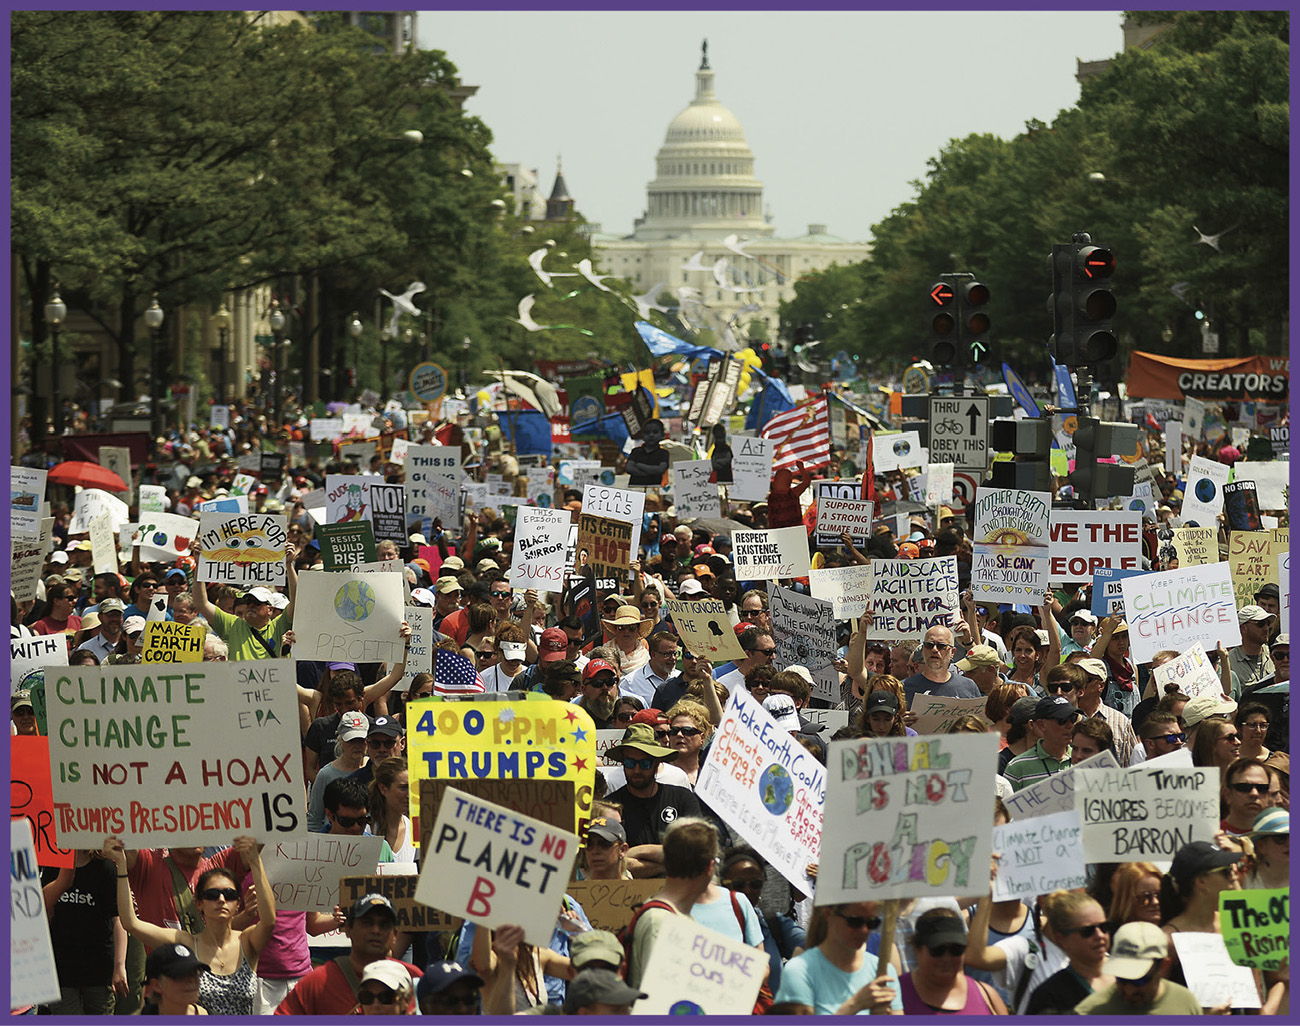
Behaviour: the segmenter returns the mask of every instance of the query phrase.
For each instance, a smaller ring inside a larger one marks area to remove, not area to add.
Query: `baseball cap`
[[[11,695],[11,713],[25,707],[34,710],[30,690],[22,690]]]
[[[689,578],[681,583],[678,589],[679,596],[700,595],[707,593],[698,579],[694,578]]]
[[[410,994],[414,986],[409,973],[400,961],[388,958],[383,958],[368,964],[361,975],[360,982],[374,981],[382,984],[393,991]]]
[[[273,595],[269,589],[261,587],[254,587],[246,593],[250,601],[260,603],[271,604]]]
[[[418,604],[426,605],[431,607],[435,605],[436,599],[433,593],[428,588],[416,588],[411,591],[412,600]]]
[[[1063,722],[1078,716],[1079,710],[1074,705],[1061,695],[1055,695],[1038,700],[1036,704],[1033,719],[1055,719]]]
[[[373,892],[362,896],[353,903],[348,912],[347,919],[349,923],[376,910],[386,912],[396,922],[398,917],[395,908],[387,897],[381,894]]]
[[[1086,609],[1080,609],[1072,613],[1069,619],[1071,623],[1076,620],[1080,620],[1090,624],[1096,624],[1098,620],[1095,614]]]
[[[693,566],[693,572],[698,576],[708,576],[712,577],[716,575],[712,568],[706,564],[702,563]]]
[[[593,659],[588,661],[583,670],[582,677],[584,681],[588,680],[597,674],[603,672],[610,672],[616,679],[618,676],[618,670],[608,661],[601,659]]]
[[[73,567],[63,574],[65,582],[81,582],[84,577],[83,572],[78,568]]]
[[[1278,635],[1271,646],[1272,648],[1283,647],[1289,647],[1289,633],[1283,632]]]
[[[390,737],[400,737],[403,732],[401,725],[391,717],[385,716],[378,716],[370,722],[367,736],[378,734]]]
[[[484,558],[477,563],[475,569],[477,573],[482,573],[487,570],[494,569],[500,569],[500,565],[496,560],[489,558]]]
[[[1266,583],[1255,592],[1255,597],[1263,597],[1275,599],[1280,599],[1279,585],[1272,583]]]
[[[602,968],[592,968],[579,972],[567,985],[563,1011],[565,1015],[575,1014],[578,1008],[598,1004],[617,1006],[629,1005],[647,995],[626,983],[615,971]]]
[[[965,945],[967,938],[967,931],[963,921],[954,915],[941,917],[921,918],[917,920],[913,935],[913,942],[918,945],[928,947],[952,943]]]
[[[526,646],[523,642],[501,642],[500,647],[503,659],[510,661],[521,661],[525,658]]]
[[[1204,695],[1192,698],[1185,704],[1182,717],[1187,729],[1195,726],[1207,717],[1214,715],[1228,715],[1236,711],[1237,704],[1234,700],[1218,699],[1212,696]]]
[[[1114,935],[1111,952],[1103,964],[1102,973],[1124,980],[1140,980],[1147,976],[1156,962],[1166,957],[1168,953],[1168,938],[1162,929],[1153,923],[1142,921],[1132,921],[1121,925]]]
[[[141,616],[133,616],[125,619],[123,626],[123,631],[128,635],[132,635],[143,632],[145,628],[145,618]]]
[[[53,563],[66,563],[69,561],[69,557],[66,551],[60,550],[56,550],[49,556],[49,561]]]
[[[799,731],[799,719],[793,699],[788,695],[782,694],[771,695],[764,700],[763,707],[773,718],[779,727],[791,731]]]
[[[979,644],[971,647],[965,658],[956,663],[956,667],[962,672],[984,667],[1001,665],[1001,660],[996,651],[991,645]]]
[[[178,567],[174,567],[166,571],[164,579],[167,580],[179,579],[183,581],[186,579],[186,574],[184,570]]]
[[[1035,718],[1038,703],[1040,699],[1035,696],[1027,696],[1017,700],[1010,709],[1009,720],[1012,725],[1017,725],[1026,723],[1031,719]]]
[[[1104,661],[1099,658],[1088,657],[1080,660],[1076,660],[1076,665],[1080,666],[1087,673],[1092,676],[1105,681],[1109,675],[1108,669]]]
[[[408,542],[413,545],[427,545],[428,542],[423,533],[413,533],[408,536]]]
[[[458,580],[453,577],[440,577],[435,584],[435,591],[439,594],[443,594],[459,592],[463,590]]]
[[[539,655],[539,662],[543,663],[555,661],[565,658],[568,644],[568,636],[562,628],[554,627],[544,630],[538,643]]]
[[[864,704],[864,712],[868,716],[876,712],[887,712],[895,715],[899,710],[899,702],[897,697],[893,692],[885,690],[870,692]]]
[[[665,712],[656,708],[649,708],[636,712],[630,722],[632,724],[643,724],[656,725],[665,724],[669,722]]]
[[[443,560],[440,568],[446,568],[458,571],[462,571],[466,568],[464,561],[461,557],[453,555]]]
[[[440,993],[453,984],[463,979],[468,979],[481,988],[484,984],[484,979],[472,970],[455,961],[436,961],[430,963],[426,968],[416,987],[417,1001],[422,1002],[425,997]]]
[[[620,821],[607,819],[606,817],[596,817],[591,822],[588,832],[607,841],[618,843],[625,843],[627,839],[625,828]]]
[[[330,671],[345,670],[356,671],[356,666],[353,662],[339,661],[327,663],[327,667]]]
[[[1264,621],[1272,618],[1272,614],[1267,613],[1262,607],[1252,604],[1243,607],[1238,610],[1238,616],[1239,624],[1256,621]]]
[[[624,954],[623,948],[616,935],[608,930],[593,929],[571,936],[569,940],[569,954],[570,960],[575,969],[582,970],[589,962],[602,962],[615,966],[621,964]],[[616,826],[622,831],[622,825],[615,822]],[[593,831],[597,821],[593,820]]]
[[[369,731],[369,719],[364,713],[356,712],[347,712],[342,715],[339,722],[338,739],[343,742],[367,738]]]
[[[209,966],[199,960],[193,950],[182,944],[163,944],[150,953],[145,962],[145,979],[155,979],[160,976],[166,976],[170,978],[183,978],[196,970],[209,971]]]
[[[1232,852],[1221,849],[1210,841],[1193,841],[1185,845],[1176,852],[1169,871],[1181,890],[1186,890],[1196,876],[1211,870],[1235,864],[1244,856],[1244,852]]]
[[[119,598],[110,597],[103,600],[99,603],[97,608],[101,618],[105,613],[114,612],[123,613],[126,607]]]

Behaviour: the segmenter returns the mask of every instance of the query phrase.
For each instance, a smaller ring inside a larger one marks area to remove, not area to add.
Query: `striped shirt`
[[[1045,750],[1041,739],[1034,747],[1010,760],[1003,773],[1017,792],[1025,787],[1071,767],[1071,747],[1067,745],[1063,757],[1058,761]]]
[[[1133,752],[1139,742],[1132,725],[1130,718],[1120,711],[1109,706],[1103,702],[1092,716],[1103,718],[1110,728],[1114,739],[1114,754],[1121,767],[1129,767]],[[1081,710],[1083,716],[1089,715]]]

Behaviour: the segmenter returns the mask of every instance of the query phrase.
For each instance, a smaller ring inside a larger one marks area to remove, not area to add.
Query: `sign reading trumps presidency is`
[[[819,858],[826,794],[826,769],[786,730],[780,729],[765,708],[743,688],[735,688],[729,697],[696,786],[697,795],[795,887],[808,894],[815,888],[805,869]]]
[[[1121,586],[1134,664],[1149,663],[1157,652],[1166,649],[1183,652],[1199,640],[1208,651],[1222,641],[1226,649],[1241,645],[1234,592],[1228,563],[1220,562],[1123,579]]]
[[[121,837],[129,848],[228,843],[232,835],[249,834],[263,840],[301,832],[305,823],[304,791],[292,660],[260,660],[156,666],[71,667],[47,674],[46,685],[52,779],[60,844],[95,849],[109,833]]]
[[[828,745],[826,806],[837,811],[824,822],[815,903],[819,905],[897,898],[943,896],[971,893],[985,884],[991,857],[991,831],[987,814],[995,793],[996,739],[992,733],[847,740]]]
[[[198,580],[208,583],[228,583],[243,587],[264,586],[283,586],[288,582],[285,556],[288,539],[286,517],[278,515],[202,513],[199,526],[200,552]]]
[[[402,575],[395,573],[357,573],[304,571],[299,574],[295,618],[297,641],[294,646],[294,658],[322,661],[385,662],[391,666],[403,661],[405,644],[400,634],[404,603]]]

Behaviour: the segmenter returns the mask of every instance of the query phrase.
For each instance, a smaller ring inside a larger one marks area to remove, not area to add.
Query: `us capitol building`
[[[756,318],[764,320],[774,338],[779,324],[778,303],[794,298],[796,279],[836,263],[843,265],[860,262],[868,256],[870,245],[845,241],[828,233],[826,224],[810,224],[806,235],[787,239],[777,238],[769,218],[764,216],[762,183],[754,174],[754,158],[739,121],[714,95],[714,71],[709,67],[706,41],[693,101],[672,120],[656,159],[656,177],[648,184],[646,211],[626,237],[597,233],[591,237],[605,271],[628,278],[641,293],[662,282],[659,292],[675,293],[683,285],[700,289],[700,301],[727,319],[748,303],[760,309],[739,314],[741,326]],[[739,255],[722,243],[731,236],[746,255]],[[724,257],[728,263],[717,272],[725,284],[717,282],[713,265]],[[691,261],[701,269],[684,268]]]

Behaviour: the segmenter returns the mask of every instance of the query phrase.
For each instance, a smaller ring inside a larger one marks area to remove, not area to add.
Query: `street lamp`
[[[283,422],[282,414],[283,382],[283,366],[282,352],[284,341],[281,334],[286,322],[286,318],[280,309],[278,300],[273,298],[271,304],[268,322],[273,334],[274,357],[273,361],[274,393],[274,431],[278,434]]]
[[[228,335],[232,317],[223,297],[221,306],[212,316],[212,322],[219,334],[219,346],[214,355],[218,366],[219,388],[217,400],[219,404],[225,404],[227,400],[227,385]]]
[[[63,434],[63,415],[61,398],[59,392],[59,384],[60,364],[58,352],[59,329],[66,317],[67,307],[60,297],[57,282],[52,297],[44,309],[45,319],[51,328],[52,349],[51,372],[51,396],[53,407],[53,433],[57,437]]]
[[[388,372],[388,344],[392,337],[392,332],[386,324],[381,331],[381,398],[385,398],[388,394],[389,387]]]
[[[160,330],[164,320],[164,312],[158,302],[157,294],[154,292],[150,306],[144,311],[144,320],[152,335],[152,344],[150,350],[149,366],[151,415],[151,444],[155,444],[160,432],[159,386],[157,360],[157,354],[161,344]]]
[[[359,355],[359,339],[363,330],[363,325],[357,311],[353,311],[347,326],[348,332],[353,341],[353,365],[350,369],[349,378],[350,385],[355,389],[359,383],[358,377],[360,360]]]
[[[471,340],[468,336],[464,336],[461,343],[462,353],[462,357],[460,373],[462,393],[467,400],[468,396],[468,356],[471,345]]]

